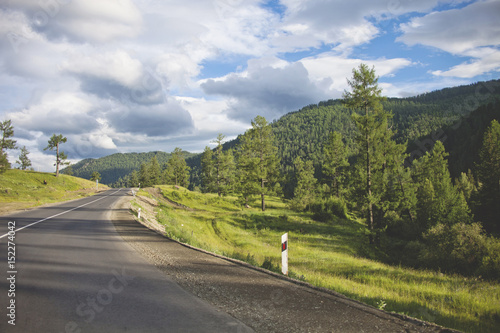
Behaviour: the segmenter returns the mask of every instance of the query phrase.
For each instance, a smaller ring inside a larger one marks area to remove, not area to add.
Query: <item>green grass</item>
[[[159,186],[162,196],[181,205],[175,206],[159,198],[158,217],[170,237],[213,252],[225,255],[278,271],[281,262],[280,237],[285,232],[289,232],[289,268],[291,276],[321,287],[332,289],[349,297],[386,310],[404,314],[467,332],[497,332],[500,325],[500,285],[496,282],[491,282],[425,270],[418,270],[388,265],[375,260],[383,255],[367,245],[367,239],[364,226],[359,222],[339,219],[325,223],[314,221],[309,214],[290,211],[280,199],[268,198],[266,211],[262,212],[255,208],[242,209],[233,197],[219,198],[213,194],[203,194],[167,186]],[[254,202],[253,207],[259,207],[259,202]]]
[[[52,173],[45,173],[30,171],[23,171],[16,169],[12,169],[0,174],[0,214],[4,214],[14,210],[30,208],[45,204],[80,198],[96,193],[96,186],[95,182],[79,178],[61,174],[57,177]],[[104,185],[99,185],[100,190],[109,188]],[[45,180],[48,184],[43,184]]]

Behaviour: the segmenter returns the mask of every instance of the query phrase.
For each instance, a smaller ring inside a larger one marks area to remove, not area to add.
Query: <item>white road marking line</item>
[[[24,229],[37,224],[53,218],[75,210],[101,200],[114,194],[120,191],[121,189],[118,190],[108,195],[92,201],[66,211],[56,214],[38,221],[32,223],[16,230],[16,233]],[[8,236],[8,233],[1,236],[0,235],[0,239],[4,238],[4,237]]]

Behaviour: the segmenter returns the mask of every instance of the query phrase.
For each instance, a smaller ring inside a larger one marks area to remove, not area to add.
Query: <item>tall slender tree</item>
[[[6,170],[10,168],[10,164],[8,161],[7,155],[2,152],[4,151],[0,150],[0,173],[2,173],[6,171]]]
[[[375,226],[374,209],[374,205],[380,201],[380,193],[374,192],[374,177],[382,168],[382,150],[380,146],[382,137],[386,134],[388,113],[384,111],[381,102],[384,98],[381,95],[381,90],[378,86],[378,78],[375,73],[375,68],[369,69],[366,64],[361,64],[358,69],[353,69],[353,79],[347,81],[352,91],[345,91],[343,95],[344,104],[355,111],[353,114],[353,119],[358,130],[358,134],[356,138],[358,148],[357,169],[357,173],[361,178],[361,186],[364,188],[359,192],[362,196],[361,201],[364,202],[365,212],[370,233],[370,243],[374,243]]]
[[[68,139],[61,134],[58,135],[54,134],[53,135],[50,139],[49,138],[48,145],[44,150],[56,150],[56,164],[55,162],[56,170],[56,177],[60,176],[59,175],[59,171],[60,165],[68,165],[69,163],[70,162],[66,162],[67,156],[63,151],[60,151],[60,144],[62,143],[66,143]]]
[[[12,120],[6,120],[0,123],[0,131],[2,134],[0,145],[0,173],[10,168],[10,163],[9,163],[7,154],[5,150],[8,149],[16,149],[16,141],[9,138],[13,137],[14,133],[13,127],[11,121]]]
[[[19,158],[20,159],[15,162],[21,166],[19,167],[21,170],[25,170],[31,166],[32,165],[31,161],[28,156],[29,152],[30,153],[27,149],[24,145],[22,149],[21,147],[21,152]]]
[[[472,222],[470,211],[464,196],[457,188],[453,186],[446,158],[448,156],[441,141],[437,141],[434,146],[431,153],[427,152],[424,156],[414,162],[413,178],[415,182],[418,186],[417,195],[418,202],[417,207],[417,222],[420,232],[424,232],[434,226],[439,224],[452,225],[458,223],[468,223]]]
[[[299,157],[294,160],[294,164],[297,177],[297,185],[294,191],[294,198],[290,202],[292,208],[299,211],[307,209],[314,201],[317,196],[317,181],[314,175],[314,166],[312,160],[309,160],[305,162]]]
[[[149,171],[149,164],[144,162],[141,164],[138,176],[138,186],[143,188],[148,187],[152,185],[151,180],[151,175]]]
[[[172,151],[172,156],[167,163],[167,167],[164,171],[164,176],[167,184],[178,185],[185,187],[189,186],[189,172],[190,168],[188,167],[184,158],[182,155],[182,149],[176,147],[173,153]]]
[[[99,172],[95,171],[94,171],[91,176],[90,179],[92,181],[99,181],[101,180],[101,176]]]
[[[330,191],[338,197],[342,196],[343,189],[342,186],[344,182],[346,170],[349,165],[347,158],[348,153],[347,149],[342,140],[342,135],[338,132],[331,132],[325,145],[323,151],[324,162],[323,163],[323,173],[327,176],[329,181]]]
[[[240,191],[247,200],[250,195],[260,194],[261,198],[261,209],[265,212],[265,196],[274,192],[274,186],[277,183],[279,175],[279,159],[272,128],[263,116],[256,116],[252,122],[252,128],[246,131],[241,140],[238,166],[240,170],[239,176],[241,183]]]
[[[215,184],[215,178],[214,171],[215,171],[213,155],[214,155],[212,150],[210,147],[206,146],[201,158],[201,176],[203,191],[208,193],[216,191]]]
[[[208,147],[206,147],[201,159],[202,173],[202,181],[205,192],[216,192],[220,196],[227,194],[234,186],[234,177],[235,169],[234,158],[232,150],[223,151],[223,144],[225,136],[223,134],[219,134],[217,138],[212,142],[217,144],[216,148],[212,150]]]
[[[476,167],[481,185],[479,191],[480,206],[476,210],[476,214],[484,224],[486,230],[493,233],[500,234],[500,144],[500,125],[498,121],[493,120],[483,136],[483,145],[480,151],[480,160]]]
[[[6,149],[15,149],[16,147],[16,141],[9,138],[13,137],[14,133],[13,124],[12,126],[11,120],[6,120],[2,122],[0,122],[0,130],[2,133],[2,139],[0,143],[0,147],[2,151],[2,152]]]
[[[148,171],[150,175],[149,178],[152,186],[153,185],[160,185],[162,182],[162,173],[160,165],[156,156],[157,155],[153,156],[149,163]]]

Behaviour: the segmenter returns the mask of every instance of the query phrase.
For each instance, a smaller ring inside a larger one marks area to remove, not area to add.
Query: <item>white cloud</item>
[[[62,133],[82,134],[97,127],[97,123],[91,113],[93,106],[90,100],[81,94],[55,91],[50,91],[43,95],[40,100],[24,109],[16,112],[12,112],[7,115],[11,118],[16,127],[18,126],[25,130],[42,132],[46,135],[50,135],[57,132]]]
[[[489,48],[480,48],[481,55],[477,56],[477,58],[468,62],[455,66],[448,70],[444,71],[440,70],[434,71],[431,73],[437,76],[447,76],[465,78],[472,78],[478,75],[492,71],[496,71],[500,70],[500,51],[495,49]]]
[[[500,45],[500,27],[498,20],[500,9],[500,2],[495,0],[486,0],[473,3],[463,8],[431,13],[425,16],[412,19],[409,23],[400,25],[403,35],[396,39],[410,46],[418,44],[431,46],[456,55],[476,58],[445,71],[441,70],[433,71],[434,75],[465,77],[470,78],[494,70],[500,69],[498,62],[498,49],[491,49]]]
[[[300,61],[308,71],[311,80],[331,93],[331,98],[340,98],[342,93],[347,87],[347,83],[346,78],[352,77],[352,69],[358,67],[361,62],[365,63],[376,68],[376,74],[381,77],[394,74],[398,70],[411,65],[411,60],[399,58],[391,59],[380,59],[367,61],[358,59],[349,59],[333,54],[322,54],[321,56],[315,57],[305,58]]]
[[[72,52],[68,54],[68,59],[61,65],[61,69],[69,73],[76,74],[80,76],[100,78],[100,79],[113,81],[128,88],[133,88],[138,84],[143,74],[143,67],[140,61],[131,57],[128,53],[122,50],[117,50],[113,52],[107,52],[101,53],[95,52],[88,54],[79,54],[79,52]]]
[[[67,39],[78,42],[87,42],[104,43],[120,38],[135,37],[141,31],[142,18],[140,12],[131,0],[111,0],[107,1],[93,0],[53,0],[43,1],[17,0],[11,2],[10,7],[23,12],[29,21],[31,28],[43,34],[52,40],[62,40]]]

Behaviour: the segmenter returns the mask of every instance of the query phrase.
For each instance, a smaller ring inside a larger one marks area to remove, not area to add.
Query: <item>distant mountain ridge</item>
[[[138,170],[142,163],[147,163],[155,156],[157,157],[159,164],[163,166],[171,157],[170,153],[159,151],[153,151],[155,152],[135,153],[118,153],[95,159],[85,159],[71,166],[74,176],[80,177],[85,179],[89,179],[94,171],[100,172],[101,178],[101,183],[110,185],[116,182],[122,177],[127,175],[134,170]],[[187,152],[183,152],[184,157],[187,158],[196,154],[194,154]],[[67,172],[67,167],[63,172],[63,173]]]

